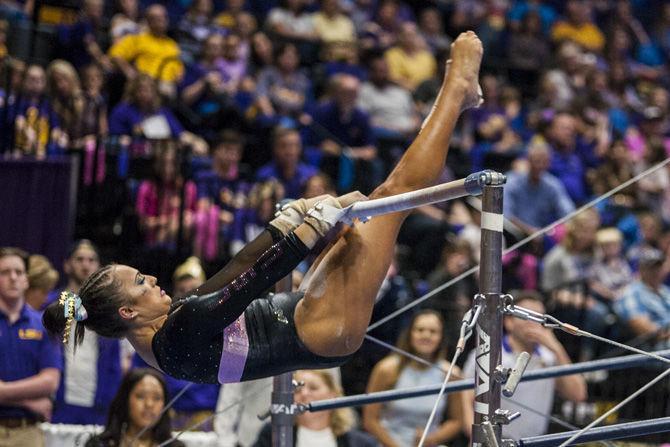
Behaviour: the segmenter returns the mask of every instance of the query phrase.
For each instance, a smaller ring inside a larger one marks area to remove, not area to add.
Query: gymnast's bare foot
[[[451,80],[462,86],[465,90],[465,96],[462,106],[462,110],[477,107],[482,103],[481,92],[478,81],[481,62],[483,54],[483,47],[481,41],[473,31],[468,31],[460,34],[451,47],[450,59],[447,63],[447,80]]]

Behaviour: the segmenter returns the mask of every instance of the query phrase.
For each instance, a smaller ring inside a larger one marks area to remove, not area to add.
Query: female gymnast
[[[108,265],[95,272],[80,289],[79,295],[65,294],[45,311],[43,322],[48,331],[69,338],[71,324],[76,320],[75,341],[80,343],[84,335],[84,327],[106,337],[127,338],[142,358],[149,364],[176,378],[202,383],[223,383],[256,379],[295,370],[327,368],[341,365],[361,345],[370,320],[375,298],[391,262],[398,230],[409,212],[398,212],[376,217],[365,223],[357,222],[322,251],[303,281],[299,292],[272,295],[264,299],[257,299],[277,281],[292,271],[315,244],[342,217],[338,211],[363,196],[354,193],[338,198],[327,197],[318,204],[301,200],[284,207],[282,212],[260,236],[245,246],[224,268],[186,298],[171,305],[172,300],[156,283],[156,279],[125,265]],[[381,198],[431,186],[438,180],[445,162],[450,138],[458,117],[463,110],[479,105],[478,75],[483,51],[481,42],[472,31],[460,35],[452,46],[448,70],[432,111],[418,135],[387,179],[369,197]]]

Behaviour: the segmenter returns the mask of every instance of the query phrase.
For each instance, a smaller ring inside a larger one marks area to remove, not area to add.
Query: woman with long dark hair
[[[109,408],[108,419],[103,432],[90,438],[84,446],[89,447],[124,447],[129,446],[144,447],[149,446],[154,447],[172,438],[171,421],[170,411],[163,411],[168,399],[166,383],[159,373],[147,368],[137,368],[129,371],[124,378]],[[175,440],[166,445],[173,447],[184,447],[181,441]]]
[[[373,368],[368,384],[367,393],[395,389],[402,389],[434,384],[442,382],[449,366],[446,356],[446,346],[444,334],[444,320],[439,312],[427,309],[419,312],[413,317],[408,328],[400,336],[395,346],[436,367],[432,367],[392,352]],[[366,430],[371,433],[386,447],[416,445],[422,435],[425,422],[429,417],[435,401],[433,396],[396,401],[385,404],[374,404],[364,407],[363,420]],[[426,445],[438,445],[452,440],[458,436],[463,426],[462,405],[462,393],[449,394],[449,401],[444,397],[440,404],[437,415],[426,438]],[[458,369],[454,366],[454,376],[462,375]]]

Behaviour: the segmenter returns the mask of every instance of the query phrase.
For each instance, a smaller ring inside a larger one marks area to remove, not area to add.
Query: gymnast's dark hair
[[[122,286],[120,281],[114,278],[112,274],[115,264],[110,264],[94,272],[83,284],[79,292],[79,296],[88,316],[84,321],[78,322],[75,326],[75,346],[80,345],[84,337],[84,328],[91,330],[102,336],[112,338],[123,338],[129,327],[128,322],[119,316],[118,309],[127,302],[127,298],[122,292]],[[46,308],[42,319],[44,327],[53,337],[62,336],[66,326],[66,319],[63,305],[56,300]]]
[[[108,412],[108,418],[103,432],[90,438],[86,443],[86,447],[120,446],[125,432],[130,423],[129,404],[129,397],[135,386],[146,376],[152,376],[158,380],[162,388],[164,399],[164,404],[168,402],[168,393],[165,381],[159,373],[149,368],[137,368],[129,371],[124,377],[115,396],[110,405]],[[165,411],[152,428],[148,430],[154,443],[162,443],[172,438],[170,411]],[[168,444],[171,447],[181,447],[185,445],[180,441],[175,440]]]

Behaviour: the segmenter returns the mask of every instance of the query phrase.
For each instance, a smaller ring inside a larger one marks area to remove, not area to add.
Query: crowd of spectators
[[[75,291],[102,262],[128,262],[157,277],[164,288],[184,292],[204,281],[261,231],[282,199],[374,190],[416,134],[431,108],[448,65],[450,44],[462,30],[475,30],[485,47],[481,79],[484,105],[461,115],[443,175],[445,182],[488,167],[507,174],[504,201],[506,246],[534,234],[531,241],[504,257],[504,290],[519,290],[526,303],[594,333],[650,349],[668,348],[670,314],[670,169],[665,165],[547,232],[537,232],[667,159],[670,155],[670,3],[658,0],[461,0],[457,1],[343,0],[198,0],[167,2],[85,0],[51,28],[54,45],[46,66],[13,54],[12,31],[38,20],[35,1],[0,1],[0,157],[5,164],[18,159],[80,159],[77,239],[66,259],[48,259],[8,248],[0,250],[0,429],[28,428],[37,421],[108,425],[90,445],[116,444],[142,428],[131,419],[134,389],[144,385],[160,395],[160,407],[186,385],[142,370],[123,379],[125,372],[143,366],[125,344],[88,335],[76,354],[44,340],[38,313],[63,290]],[[371,335],[439,366],[432,370],[368,342],[335,376],[301,372],[307,387],[296,396],[303,400],[410,386],[439,382],[457,341],[459,323],[478,288],[472,274],[424,301],[418,309],[373,330]],[[416,209],[402,228],[396,256],[380,292],[372,320],[379,319],[470,269],[479,261],[480,201],[471,198]],[[592,359],[612,353],[598,344],[553,335],[506,321],[506,362],[523,349],[537,353],[535,367]],[[384,445],[409,445],[419,438],[431,403],[420,401],[365,408],[358,426]],[[161,419],[160,427],[187,428],[248,393],[257,393],[267,382],[188,388],[171,419]],[[222,445],[266,445],[268,432],[253,418],[263,405],[249,402],[201,427],[216,430]],[[348,416],[343,426],[332,417],[302,416],[295,431],[327,445],[375,445]],[[431,445],[466,437],[471,396],[457,395],[445,402],[429,437]],[[575,376],[546,385],[539,412],[552,412],[554,386],[562,400],[584,401],[598,387]],[[121,191],[121,207],[89,202],[91,189]],[[509,433],[522,436],[544,432],[548,424],[525,422]],[[15,439],[33,441],[36,433],[27,431]],[[295,273],[296,283],[309,266],[307,261]],[[457,375],[472,375],[471,360]],[[120,384],[130,396],[113,397]],[[167,439],[154,429],[152,442]]]

